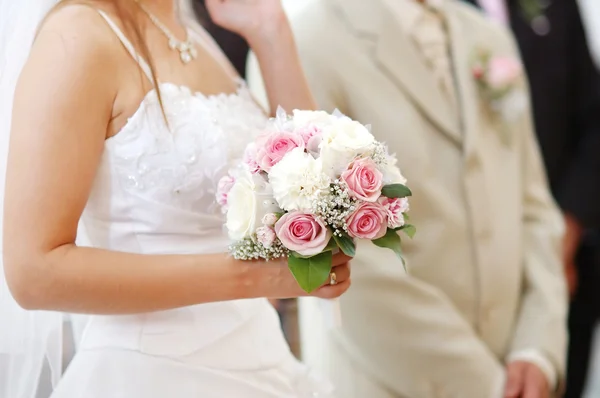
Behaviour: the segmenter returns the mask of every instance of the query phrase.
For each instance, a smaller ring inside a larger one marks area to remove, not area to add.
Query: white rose
[[[375,138],[364,125],[347,117],[344,116],[336,118],[334,123],[324,129],[323,136],[324,143],[341,150],[353,150],[357,151],[368,150],[375,143]]]
[[[252,174],[247,167],[240,167],[236,172],[235,183],[228,194],[228,207],[226,221],[226,226],[228,230],[230,239],[238,241],[251,236],[261,224],[261,220],[266,214],[280,211],[272,195],[272,190],[270,186],[263,176],[259,174]]]
[[[320,146],[323,165],[324,170],[330,178],[337,178],[355,157],[371,150],[375,142],[375,138],[365,126],[347,117],[340,117],[331,125],[324,128]]]
[[[407,180],[401,173],[401,172],[397,165],[397,161],[396,157],[392,155],[388,155],[384,164],[379,168],[383,175],[383,179],[384,185],[395,184],[406,184]]]
[[[280,207],[286,211],[311,209],[314,201],[329,192],[331,180],[323,172],[321,161],[304,152],[303,148],[296,148],[285,155],[283,159],[272,168],[269,174],[269,180],[273,190],[273,194]]]
[[[311,125],[316,125],[323,126],[332,124],[337,118],[324,111],[315,111],[297,110],[293,110],[293,123],[296,128],[303,128],[307,127]]]

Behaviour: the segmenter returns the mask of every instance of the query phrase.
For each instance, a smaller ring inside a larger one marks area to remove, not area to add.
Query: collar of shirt
[[[405,33],[410,34],[414,31],[415,27],[422,17],[424,12],[431,11],[436,13],[443,14],[443,8],[445,0],[425,0],[421,2],[417,0],[393,0],[389,2],[395,12],[395,15]]]

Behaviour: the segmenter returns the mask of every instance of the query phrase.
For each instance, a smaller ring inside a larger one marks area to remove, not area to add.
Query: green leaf
[[[291,272],[301,288],[307,293],[311,293],[316,289],[322,286],[327,280],[332,267],[332,257],[333,255],[331,251],[327,251],[320,254],[308,258],[304,258],[293,256],[288,257],[288,265]]]
[[[290,252],[290,257],[293,257],[299,259],[307,259],[311,257],[313,256],[308,256],[300,254],[301,253],[294,252]]]
[[[338,248],[338,246],[334,238],[332,237],[329,242],[328,244],[323,251],[332,251]]]
[[[412,239],[416,233],[416,227],[410,224],[406,224],[400,228],[408,237]]]
[[[402,262],[405,267],[405,262],[402,254],[401,243],[401,239],[397,232],[390,228],[388,228],[386,233],[383,237],[373,241],[374,244],[379,247],[391,249],[402,261]]]
[[[389,185],[385,185],[382,189],[382,194],[383,196],[391,199],[396,198],[403,198],[407,197],[412,196],[412,192],[409,188],[402,184],[391,184]]]
[[[350,257],[354,257],[356,249],[354,241],[348,236],[346,235],[338,236],[334,235],[333,237],[338,246],[344,254]]]

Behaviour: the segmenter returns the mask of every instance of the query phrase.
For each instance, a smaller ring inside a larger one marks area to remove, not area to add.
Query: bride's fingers
[[[350,278],[350,268],[347,262],[346,264],[340,265],[332,268],[329,279],[325,283],[325,285],[331,285],[332,279],[336,283],[340,283],[345,281]]]
[[[347,279],[342,282],[335,285],[327,285],[318,289],[315,293],[314,296],[325,299],[333,299],[338,297],[345,293],[349,288],[351,284],[351,279]]]
[[[334,267],[340,265],[350,262],[352,259],[352,258],[340,252],[341,253],[334,254],[332,263]]]
[[[346,262],[342,264],[333,266],[329,277],[322,286],[313,293],[311,295],[321,298],[328,299],[337,298],[347,291],[350,286],[350,276],[351,272],[349,263]]]

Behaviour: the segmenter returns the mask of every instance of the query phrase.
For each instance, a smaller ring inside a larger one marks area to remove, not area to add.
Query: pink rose
[[[321,253],[328,244],[331,237],[331,231],[326,226],[322,220],[316,218],[311,214],[298,211],[284,214],[275,225],[275,231],[277,236],[285,247],[304,256],[312,256]]]
[[[262,223],[267,226],[272,226],[277,222],[278,218],[276,214],[272,213],[267,213],[262,219]]]
[[[244,153],[243,158],[243,162],[248,166],[251,173],[254,174],[260,172],[260,167],[256,159],[257,151],[255,142],[246,147]]]
[[[514,84],[521,74],[521,65],[515,58],[509,57],[495,57],[490,60],[488,67],[487,79],[490,86],[495,89],[502,89]]]
[[[224,208],[227,206],[228,200],[227,200],[229,192],[235,183],[235,179],[230,175],[226,175],[219,180],[217,188],[217,192],[216,197],[218,204]]]
[[[352,197],[369,202],[375,202],[379,198],[383,184],[383,175],[377,168],[374,162],[368,158],[364,158],[353,161],[349,169],[344,171],[341,175],[341,179],[345,182],[348,187],[349,192]]]
[[[276,237],[276,234],[272,227],[262,226],[264,227],[259,227],[256,232],[258,241],[264,246],[264,247],[269,248],[272,246],[275,241]]]
[[[383,237],[387,231],[387,212],[385,208],[378,203],[365,202],[361,202],[353,213],[346,220],[349,235],[354,238],[374,240]]]
[[[263,170],[267,172],[285,156],[289,152],[298,147],[305,148],[304,142],[300,136],[296,134],[288,132],[276,132],[261,140],[258,145],[256,160],[258,164]]]
[[[308,151],[312,154],[319,154],[319,146],[322,140],[322,130],[318,127],[314,125],[310,125],[310,126],[297,129],[296,132],[303,140]]]
[[[392,199],[385,197],[381,197],[378,202],[387,210],[388,227],[393,229],[401,227],[405,224],[405,221],[403,213],[407,212],[409,208],[408,198],[396,198]]]

